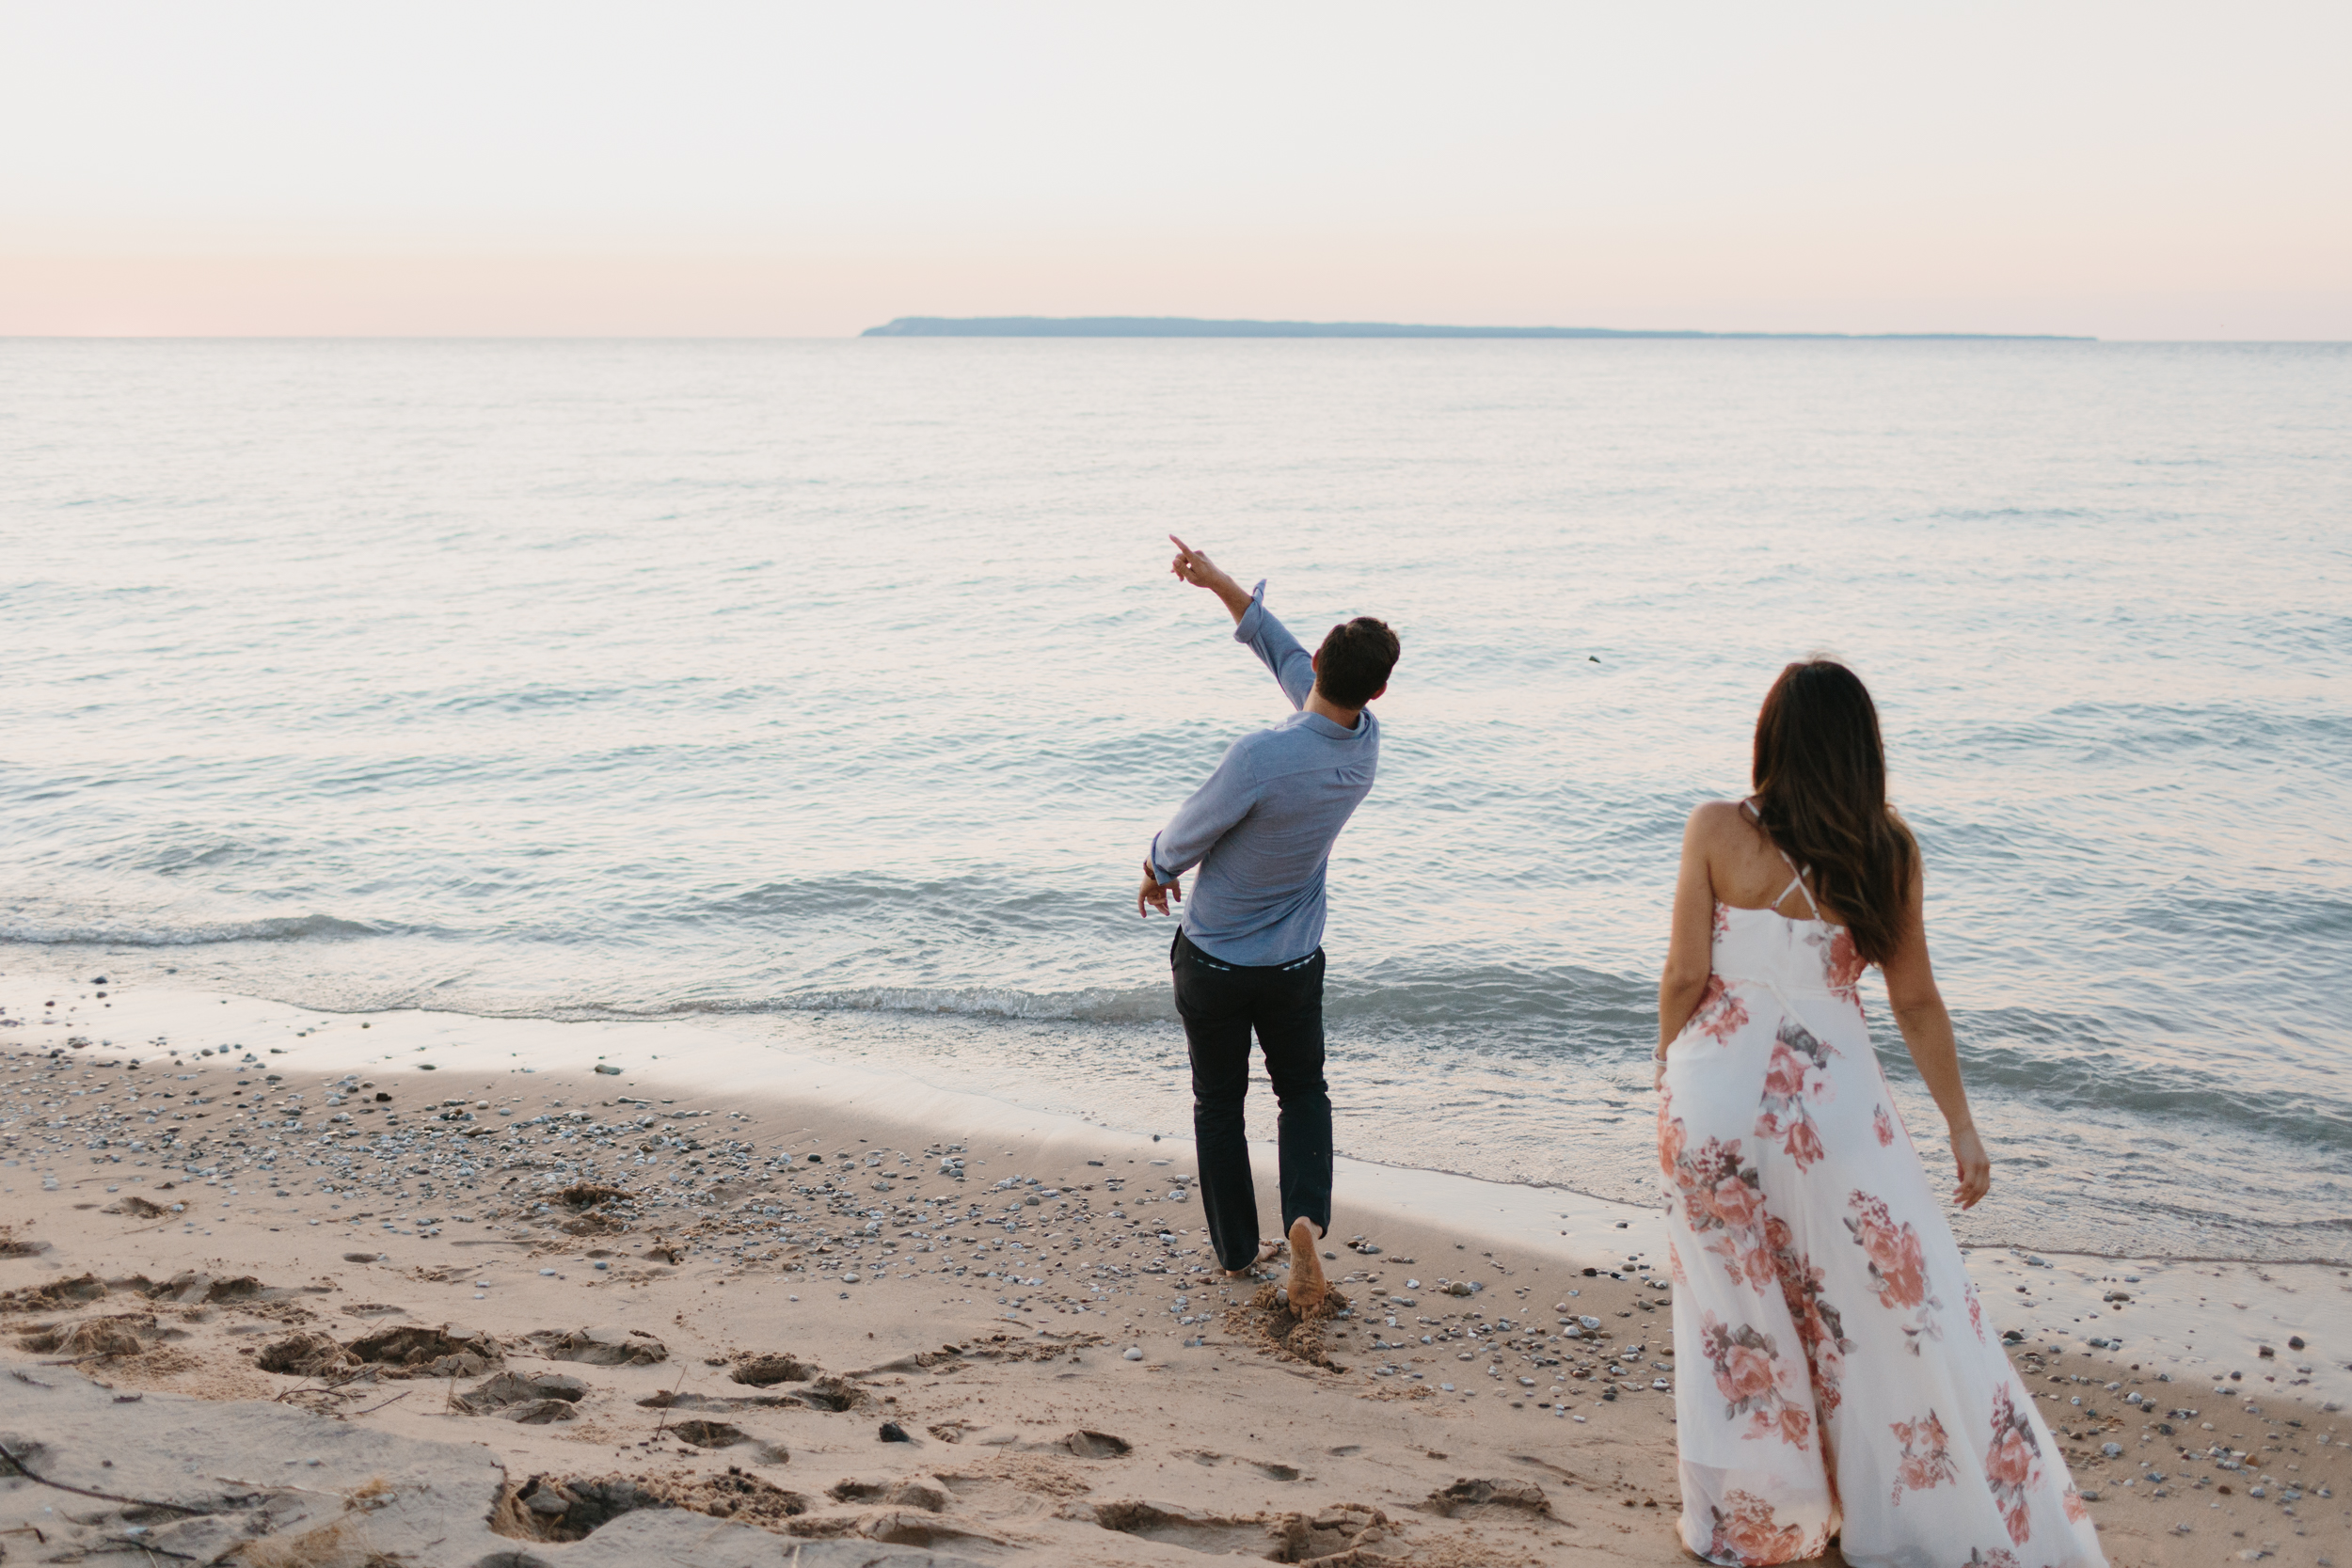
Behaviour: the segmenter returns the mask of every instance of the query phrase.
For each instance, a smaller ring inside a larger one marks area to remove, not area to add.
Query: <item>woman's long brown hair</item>
[[[1884,963],[1906,934],[1907,896],[1919,856],[1914,835],[1887,801],[1884,752],[1876,707],[1861,680],[1839,662],[1818,658],[1787,665],[1765,697],[1755,730],[1752,778],[1759,824],[1776,846],[1811,871],[1816,896],[1842,915],[1860,955],[1868,962]]]

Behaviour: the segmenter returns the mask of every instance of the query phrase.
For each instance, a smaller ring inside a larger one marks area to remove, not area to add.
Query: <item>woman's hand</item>
[[[1991,1181],[1990,1160],[1972,1123],[1956,1130],[1951,1133],[1951,1144],[1959,1180],[1953,1197],[1962,1210],[1971,1209],[1987,1195]]]

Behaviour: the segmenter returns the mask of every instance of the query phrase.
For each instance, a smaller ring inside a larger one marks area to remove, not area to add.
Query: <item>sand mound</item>
[[[816,1368],[788,1354],[771,1354],[751,1355],[739,1360],[729,1374],[730,1380],[738,1384],[757,1387],[767,1387],[783,1382],[805,1382],[818,1375]]]
[[[1349,1308],[1348,1299],[1334,1287],[1303,1318],[1292,1309],[1274,1284],[1264,1284],[1248,1302],[1228,1309],[1224,1322],[1229,1332],[1263,1352],[1338,1372],[1348,1370],[1331,1359],[1325,1346],[1323,1326]]]
[[[532,1426],[570,1420],[578,1414],[574,1406],[588,1394],[588,1386],[580,1379],[560,1373],[542,1372],[521,1375],[511,1372],[501,1372],[455,1398],[455,1406],[469,1415],[492,1415]]]
[[[492,1518],[492,1529],[513,1538],[556,1542],[580,1541],[614,1517],[642,1509],[681,1509],[773,1529],[809,1510],[811,1500],[732,1467],[726,1474],[686,1479],[613,1475],[596,1478],[559,1479],[538,1474],[502,1495]]]
[[[526,1337],[527,1342],[549,1358],[597,1366],[652,1365],[667,1360],[669,1352],[661,1341],[646,1331],[606,1327],[590,1327],[573,1331],[541,1330]]]
[[[139,1354],[148,1347],[139,1335],[153,1336],[157,1329],[156,1320],[149,1314],[113,1314],[38,1330],[20,1337],[20,1342],[27,1351],[73,1358]]]
[[[489,1335],[466,1329],[403,1325],[353,1340],[345,1348],[359,1360],[376,1364],[385,1376],[400,1377],[477,1376],[503,1365],[503,1354],[497,1340]]]
[[[313,1331],[299,1331],[262,1347],[255,1357],[255,1366],[262,1370],[316,1378],[360,1365],[360,1359],[328,1335]]]
[[[632,1196],[624,1189],[604,1184],[581,1182],[567,1187],[557,1195],[557,1200],[574,1208],[586,1208],[612,1201],[628,1199]]]
[[[1448,1518],[1486,1510],[1511,1510],[1532,1514],[1550,1514],[1549,1499],[1538,1485],[1519,1480],[1464,1479],[1436,1492],[1418,1507],[1423,1511]]]
[[[0,1293],[0,1313],[32,1313],[52,1312],[67,1307],[103,1299],[108,1293],[106,1285],[94,1275],[87,1273],[79,1276],[64,1277],[38,1286],[26,1287]]]

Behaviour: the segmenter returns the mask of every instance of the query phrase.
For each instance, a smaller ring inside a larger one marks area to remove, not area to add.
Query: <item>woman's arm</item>
[[[1711,972],[1712,918],[1714,899],[1707,844],[1716,825],[1712,819],[1728,808],[1724,802],[1710,802],[1695,809],[1687,821],[1674,902],[1669,950],[1659,985],[1659,1057],[1662,1060],[1667,1046],[1679,1035],[1703,995]]]
[[[1953,1027],[1934,979],[1924,927],[1924,866],[1915,869],[1908,895],[1904,937],[1895,956],[1882,966],[1892,1010],[1913,1060],[1947,1122],[1958,1178],[1954,1198],[1962,1209],[1971,1208],[1988,1193],[1991,1180],[1990,1163],[1974,1124],[1961,1075]]]

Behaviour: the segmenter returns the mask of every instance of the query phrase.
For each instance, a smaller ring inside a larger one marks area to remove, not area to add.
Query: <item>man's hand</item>
[[[1250,595],[1241,588],[1232,577],[1216,564],[1204,554],[1194,549],[1171,533],[1168,538],[1179,547],[1171,566],[1172,574],[1187,584],[1210,590],[1219,597],[1238,624],[1250,604]]]
[[[1169,901],[1182,902],[1181,883],[1161,884],[1148,858],[1143,865],[1143,881],[1138,894],[1137,904],[1139,917],[1147,918],[1151,909],[1164,915],[1170,915]]]

